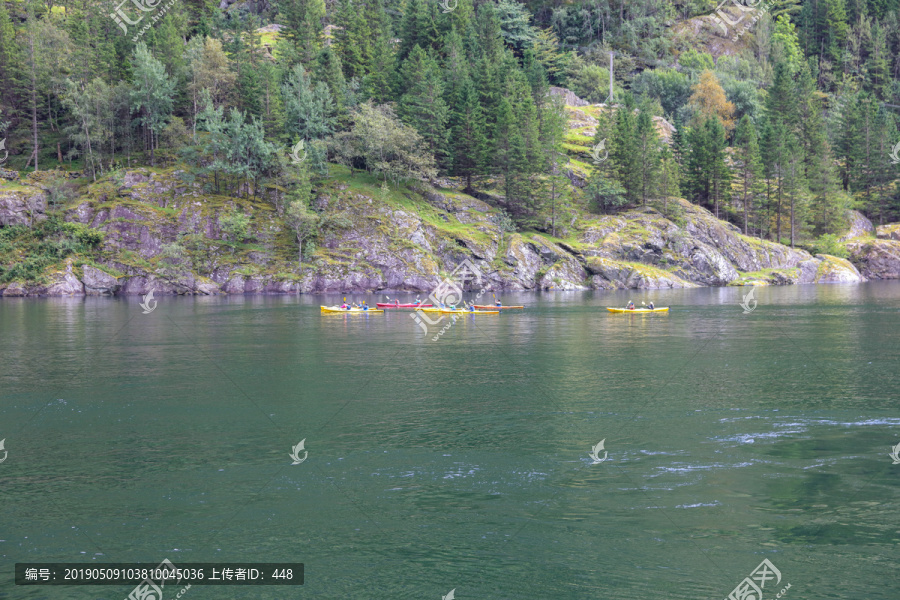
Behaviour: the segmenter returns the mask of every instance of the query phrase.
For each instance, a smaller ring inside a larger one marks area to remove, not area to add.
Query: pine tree
[[[775,241],[781,243],[783,198],[786,158],[787,154],[786,147],[789,135],[783,123],[776,119],[770,119],[765,122],[762,139],[762,159],[766,170],[767,182],[767,207],[775,207],[776,217]]]
[[[439,166],[447,168],[447,132],[448,109],[443,97],[443,84],[440,69],[436,61],[416,45],[402,66],[402,77],[407,87],[399,102],[398,114],[405,123],[415,128],[427,144],[428,151],[433,155]]]
[[[485,120],[474,84],[465,72],[463,78],[455,87],[450,96],[451,104],[449,118],[452,173],[466,179],[466,192],[472,192],[472,177],[483,172],[486,165],[486,155],[488,148],[488,140],[485,134]]]
[[[636,121],[636,147],[638,154],[637,159],[640,181],[640,193],[642,204],[646,205],[651,190],[655,189],[660,167],[660,140],[649,111],[649,107],[645,104],[641,108]]]
[[[310,65],[322,47],[323,37],[323,21],[326,16],[325,0],[276,0],[276,8],[278,12],[278,21],[284,28],[281,34],[290,44],[298,60],[305,65]]]
[[[299,64],[294,66],[282,87],[282,96],[285,114],[285,132],[289,135],[308,141],[325,138],[333,132],[334,124],[334,103],[327,85],[321,81],[313,85],[307,72]]]
[[[335,104],[335,110],[340,119],[345,118],[347,113],[347,83],[343,73],[339,55],[328,45],[319,54],[316,60],[315,69],[316,80],[323,82],[327,85]]]
[[[719,218],[719,205],[726,195],[731,186],[731,173],[725,163],[726,131],[719,118],[711,117],[704,124],[705,139],[707,144],[707,168],[716,218]]]
[[[735,134],[735,160],[737,168],[742,201],[743,215],[743,231],[745,235],[749,235],[749,218],[751,211],[750,207],[753,199],[758,193],[761,186],[762,170],[758,141],[755,127],[748,115],[744,115],[738,125]]]
[[[610,159],[616,178],[624,190],[628,203],[636,203],[641,196],[642,183],[641,178],[636,120],[634,114],[634,103],[632,95],[627,95],[623,106],[617,107],[612,139],[610,145]]]

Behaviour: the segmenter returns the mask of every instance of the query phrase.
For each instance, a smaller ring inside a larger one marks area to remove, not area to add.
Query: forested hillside
[[[339,179],[368,173],[385,197],[421,184],[455,189],[488,203],[500,232],[538,232],[564,240],[582,216],[652,208],[677,221],[681,197],[734,224],[743,234],[844,257],[848,251],[839,239],[854,208],[880,226],[900,219],[900,0],[779,0],[718,5],[708,0],[601,0],[582,2],[435,0],[277,0],[204,2],[197,0],[109,2],[0,1],[0,150],[6,190],[45,190],[47,208],[23,208],[52,220],[87,197],[112,203],[135,168],[162,175],[176,169],[182,190],[196,190],[211,205],[229,198],[265,203],[291,232],[283,241],[301,261],[314,259],[337,222],[315,199]],[[36,275],[8,268],[23,258],[12,246],[40,248],[41,233],[31,220],[0,226],[1,281]],[[223,215],[215,229],[232,245],[248,241],[248,209]],[[174,263],[190,252],[190,240],[181,235],[163,249]],[[568,89],[589,106],[569,107],[555,87]],[[92,239],[88,226],[79,239]]]

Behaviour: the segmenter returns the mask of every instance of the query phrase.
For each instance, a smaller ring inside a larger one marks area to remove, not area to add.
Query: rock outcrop
[[[870,279],[900,279],[900,241],[893,239],[870,238],[850,241],[846,245],[851,254],[851,260],[864,277]]]
[[[435,189],[420,186],[382,191],[357,181],[351,186],[338,177],[321,185],[311,206],[319,213],[321,225],[313,253],[298,268],[295,241],[271,198],[238,199],[212,195],[178,171],[164,172],[136,168],[115,180],[103,180],[89,186],[62,214],[63,218],[103,232],[103,242],[90,260],[69,261],[46,271],[41,282],[16,281],[0,284],[0,296],[71,295],[207,294],[409,291],[429,293],[464,263],[481,273],[481,282],[468,281],[467,288],[485,287],[492,290],[667,288],[728,285],[857,282],[872,278],[897,278],[900,273],[900,243],[889,226],[877,231],[891,240],[856,235],[848,244],[851,261],[821,254],[814,257],[804,251],[742,235],[736,227],[715,218],[709,211],[682,200],[670,199],[665,215],[650,207],[604,216],[575,214],[555,238],[541,233],[515,233],[504,230],[494,197],[481,193],[479,199],[450,188]],[[40,187],[17,184],[0,193],[0,215],[8,215],[4,226],[25,224],[20,215],[26,198],[44,198]],[[249,227],[243,240],[229,240],[223,217],[239,213],[249,216]],[[36,205],[32,219],[44,218],[46,204]]]
[[[858,283],[866,280],[849,260],[825,254],[817,254],[815,258],[800,263],[800,277],[798,283]]]
[[[839,241],[844,242],[859,237],[867,237],[875,235],[876,229],[868,218],[858,211],[854,210],[848,210],[847,216],[850,226],[848,232],[839,238]]]

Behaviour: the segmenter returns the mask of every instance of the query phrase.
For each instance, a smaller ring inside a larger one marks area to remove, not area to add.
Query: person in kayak
[[[345,300],[345,302],[339,307],[344,310],[350,309]]]
[[[469,313],[470,312],[475,312],[475,308],[474,304],[472,304],[468,306]]]
[[[502,304],[500,300],[496,300],[495,302],[495,306],[499,308],[500,306],[501,308]]]
[[[633,301],[629,301],[626,307],[627,310],[634,310],[635,308]]]
[[[654,303],[651,301],[648,306],[649,309],[652,310],[654,309]]]

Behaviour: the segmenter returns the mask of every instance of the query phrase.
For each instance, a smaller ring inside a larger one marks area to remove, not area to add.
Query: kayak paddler
[[[633,301],[629,301],[626,307],[627,310],[634,310],[635,308]]]
[[[648,306],[649,309],[652,310],[654,309],[654,303],[651,301]]]

